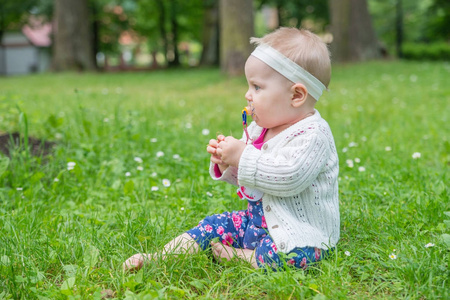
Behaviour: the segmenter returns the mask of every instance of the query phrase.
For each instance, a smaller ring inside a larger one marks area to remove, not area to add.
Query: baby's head
[[[267,45],[276,50],[311,74],[321,82],[324,87],[328,87],[331,75],[331,68],[330,55],[327,46],[318,36],[307,30],[282,27],[275,31],[266,35],[261,38],[251,38],[251,43],[262,46]],[[310,95],[315,93],[311,90],[309,90]],[[318,98],[317,96],[312,98]]]

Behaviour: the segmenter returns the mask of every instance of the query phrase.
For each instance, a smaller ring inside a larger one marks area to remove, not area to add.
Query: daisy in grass
[[[163,179],[162,182],[164,187],[170,187],[171,183],[169,179]]]

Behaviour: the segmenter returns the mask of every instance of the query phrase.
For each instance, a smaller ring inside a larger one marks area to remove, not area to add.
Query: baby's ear
[[[305,103],[308,97],[308,92],[306,86],[301,83],[295,83],[291,88],[292,93],[293,95],[292,96],[291,103],[293,107],[299,107]]]

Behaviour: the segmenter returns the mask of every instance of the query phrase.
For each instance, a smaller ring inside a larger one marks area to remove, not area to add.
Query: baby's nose
[[[245,99],[248,101],[252,101],[250,90],[248,90],[245,95]]]

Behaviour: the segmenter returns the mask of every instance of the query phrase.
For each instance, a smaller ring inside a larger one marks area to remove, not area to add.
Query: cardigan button
[[[271,209],[270,205],[267,205],[265,209],[266,209],[267,212],[270,212],[271,210]]]
[[[262,150],[267,150],[268,146],[267,144],[268,143],[264,144],[262,148],[264,149]]]
[[[280,247],[280,249],[285,249],[286,246],[284,242],[281,242]]]

